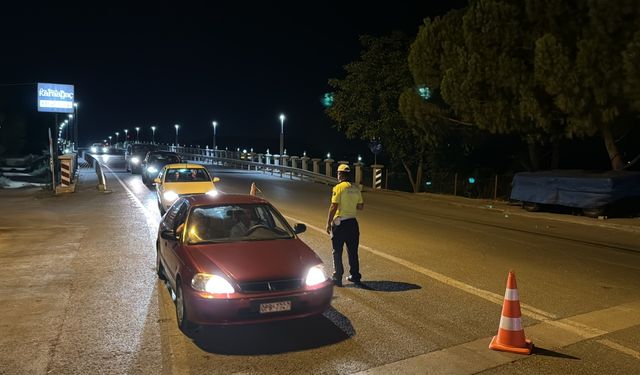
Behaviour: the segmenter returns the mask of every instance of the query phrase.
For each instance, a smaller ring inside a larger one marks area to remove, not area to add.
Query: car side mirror
[[[295,224],[293,228],[295,233],[298,234],[305,232],[307,228],[305,224],[304,224],[299,223]]]
[[[218,177],[215,177],[211,180],[215,183],[220,181],[220,178]]]
[[[160,234],[160,237],[167,240],[176,240],[176,236],[174,231],[170,230],[162,230]]]
[[[153,183],[160,184],[161,182],[162,181],[158,178],[155,178],[153,181],[155,182]]]

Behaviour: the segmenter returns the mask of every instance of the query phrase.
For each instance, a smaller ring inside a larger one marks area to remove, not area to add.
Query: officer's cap
[[[350,168],[349,166],[345,164],[342,164],[338,166],[338,172],[350,172]]]

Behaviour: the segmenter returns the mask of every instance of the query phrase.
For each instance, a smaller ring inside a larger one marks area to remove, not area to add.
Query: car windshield
[[[131,149],[131,153],[142,153],[150,151],[156,148],[156,147],[152,145],[140,144],[134,144]]]
[[[268,204],[243,204],[241,205],[229,205],[210,207],[198,207],[193,209],[187,221],[187,243],[192,244],[228,242],[270,240],[279,239],[290,239],[294,237],[294,233],[281,215]]]
[[[171,168],[166,173],[165,182],[198,182],[211,181],[211,178],[205,168]]]
[[[148,163],[158,163],[169,164],[178,163],[182,160],[176,155],[156,154],[158,155],[151,155],[150,154]]]

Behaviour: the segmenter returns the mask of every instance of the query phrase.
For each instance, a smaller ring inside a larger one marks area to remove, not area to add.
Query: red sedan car
[[[268,202],[255,196],[219,194],[215,196],[206,195],[186,196],[179,199],[172,205],[160,223],[157,242],[157,260],[156,265],[158,277],[166,280],[175,299],[178,325],[185,334],[191,334],[198,325],[219,324],[234,324],[296,318],[320,314],[328,308],[333,294],[333,284],[325,273],[321,259],[305,244],[296,235],[306,230],[306,225],[297,224],[292,228],[277,210]]]

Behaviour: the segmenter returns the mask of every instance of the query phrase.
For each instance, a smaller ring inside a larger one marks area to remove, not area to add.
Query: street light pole
[[[139,143],[139,133],[140,127],[135,127],[136,133],[136,143]]]
[[[124,143],[128,142],[128,129],[124,129],[125,134],[125,138]]]
[[[284,128],[283,123],[284,125],[285,115],[281,113],[279,117],[281,122],[280,142],[280,155],[283,155],[284,147]]]
[[[216,132],[217,122],[215,121],[212,122],[213,128],[213,138],[212,149],[215,150],[216,148]]]
[[[117,148],[117,144],[119,143],[119,132],[115,132],[116,138],[116,146]]]
[[[73,132],[74,144],[77,151],[78,148],[78,102],[73,102],[75,122],[74,125]]]
[[[155,126],[151,126],[152,134],[152,144],[155,144],[155,132],[156,128]]]
[[[178,130],[180,126],[177,124],[174,125],[175,129],[175,144],[177,148],[178,145]]]

